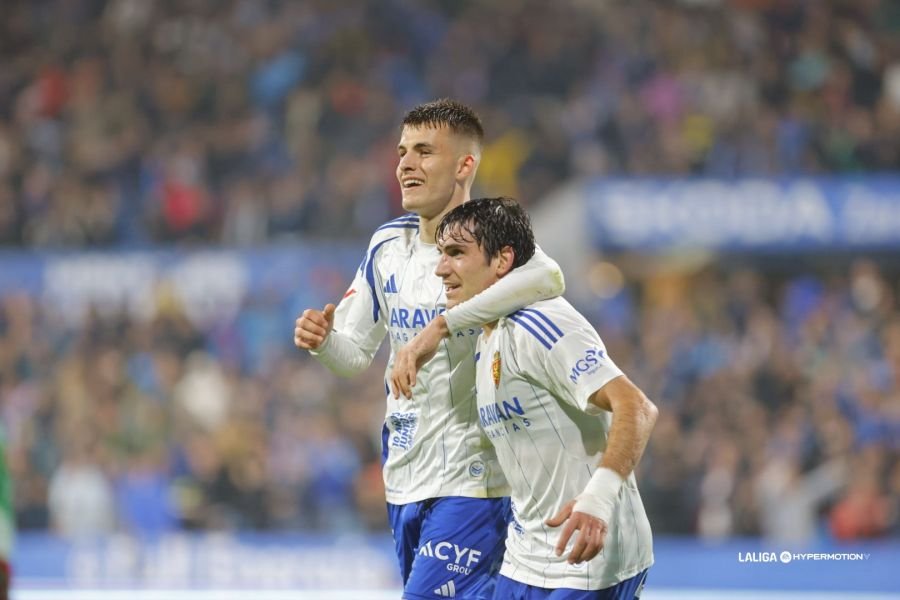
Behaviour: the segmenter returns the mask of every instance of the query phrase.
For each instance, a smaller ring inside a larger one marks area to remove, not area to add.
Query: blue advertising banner
[[[125,535],[79,542],[66,542],[48,535],[21,535],[16,544],[13,560],[17,588],[146,589],[323,589],[334,588],[372,590],[398,588],[400,583],[391,541],[388,537],[242,534],[217,533],[198,535],[172,533],[155,539],[141,540]]]
[[[729,250],[808,250],[900,247],[900,175],[857,178],[753,179],[730,180],[596,179],[587,182],[585,191],[588,219],[593,242],[600,248],[635,249],[707,248]]]
[[[221,533],[201,534],[172,533],[155,539],[139,540],[125,535],[85,542],[65,542],[48,535],[25,534],[18,540],[13,559],[18,589],[239,589],[250,590],[305,589],[382,590],[399,589],[401,585],[390,535],[325,535]],[[900,560],[900,544],[886,541],[837,545],[820,543],[803,548],[776,547],[756,539],[734,539],[708,543],[694,539],[660,537],[654,540],[655,565],[650,569],[652,589],[735,590],[775,590],[844,592],[840,597],[852,597],[851,592],[875,593],[884,598],[900,589],[896,566]],[[455,558],[449,553],[445,561],[451,573]]]
[[[0,253],[0,295],[22,293],[40,298],[47,307],[67,321],[78,322],[89,308],[124,310],[136,317],[147,316],[168,299],[179,303],[191,319],[200,325],[232,317],[252,296],[291,306],[282,306],[288,314],[305,307],[338,301],[351,281],[365,250],[362,245],[320,243],[312,245],[272,246],[255,249],[163,250],[106,252],[41,253],[11,252]]]

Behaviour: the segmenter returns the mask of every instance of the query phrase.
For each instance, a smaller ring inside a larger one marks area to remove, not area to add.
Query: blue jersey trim
[[[381,463],[383,467],[386,462],[388,457],[389,448],[388,446],[389,430],[386,422],[385,424],[384,422],[382,430],[382,452],[381,457],[382,459]]]
[[[508,316],[512,320],[516,323],[522,326],[525,330],[529,332],[548,349],[548,350],[552,348],[551,344],[546,340],[534,329],[526,323],[520,317],[519,313],[514,313]]]
[[[378,300],[374,276],[374,257],[382,245],[397,238],[396,236],[382,241],[373,247],[369,254],[366,265],[365,274],[371,292],[373,303],[373,321],[377,322],[380,309],[380,304]]]
[[[382,225],[375,230],[378,231],[390,228],[413,228],[413,226],[418,227],[419,223],[419,216],[413,213],[411,213],[388,222]]]
[[[394,223],[407,220],[414,219],[418,220],[418,214],[410,212],[400,216],[393,219],[385,223],[386,224]]]
[[[398,229],[402,228],[409,229],[418,229],[419,226],[417,222],[416,224],[411,223],[405,224],[399,223],[397,224],[390,224],[379,227],[376,231],[380,231],[388,229]]]
[[[526,320],[530,322],[540,330],[545,338],[551,342],[549,347],[555,344],[559,338],[554,335],[538,318],[531,314],[523,311],[518,311],[511,315],[519,318],[521,323],[525,326],[521,320]]]
[[[535,309],[527,308],[519,312],[533,313],[536,315],[552,328],[560,338],[565,335],[543,312]]]

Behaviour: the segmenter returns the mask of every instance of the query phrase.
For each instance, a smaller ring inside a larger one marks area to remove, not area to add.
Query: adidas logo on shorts
[[[449,581],[443,584],[438,588],[434,589],[432,592],[439,596],[452,598],[456,596],[456,590],[455,585],[453,580],[449,580]]]

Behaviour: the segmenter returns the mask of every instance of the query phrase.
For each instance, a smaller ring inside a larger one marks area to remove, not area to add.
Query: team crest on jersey
[[[495,384],[495,388],[499,388],[500,379],[501,375],[501,363],[500,354],[497,350],[494,354],[491,367],[493,380]]]

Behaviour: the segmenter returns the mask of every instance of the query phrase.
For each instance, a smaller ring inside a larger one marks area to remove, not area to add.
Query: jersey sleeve
[[[528,262],[513,270],[485,290],[445,312],[444,317],[451,333],[470,328],[477,328],[503,317],[512,312],[536,302],[562,295],[565,290],[564,276],[558,264],[540,249],[536,248],[535,254]]]
[[[585,321],[552,316],[543,311],[530,308],[519,311],[511,316],[521,328],[522,341],[528,345],[529,364],[525,371],[543,376],[535,378],[535,382],[546,388],[559,398],[589,414],[601,414],[604,410],[589,402],[589,398],[598,390],[623,373],[608,355],[605,345],[595,330]]]
[[[386,320],[383,313],[384,302],[380,275],[376,266],[381,248],[394,238],[376,235],[372,240],[351,285],[336,308],[333,328],[322,347],[310,353],[332,371],[341,376],[352,376],[365,370],[371,363],[387,331]]]

